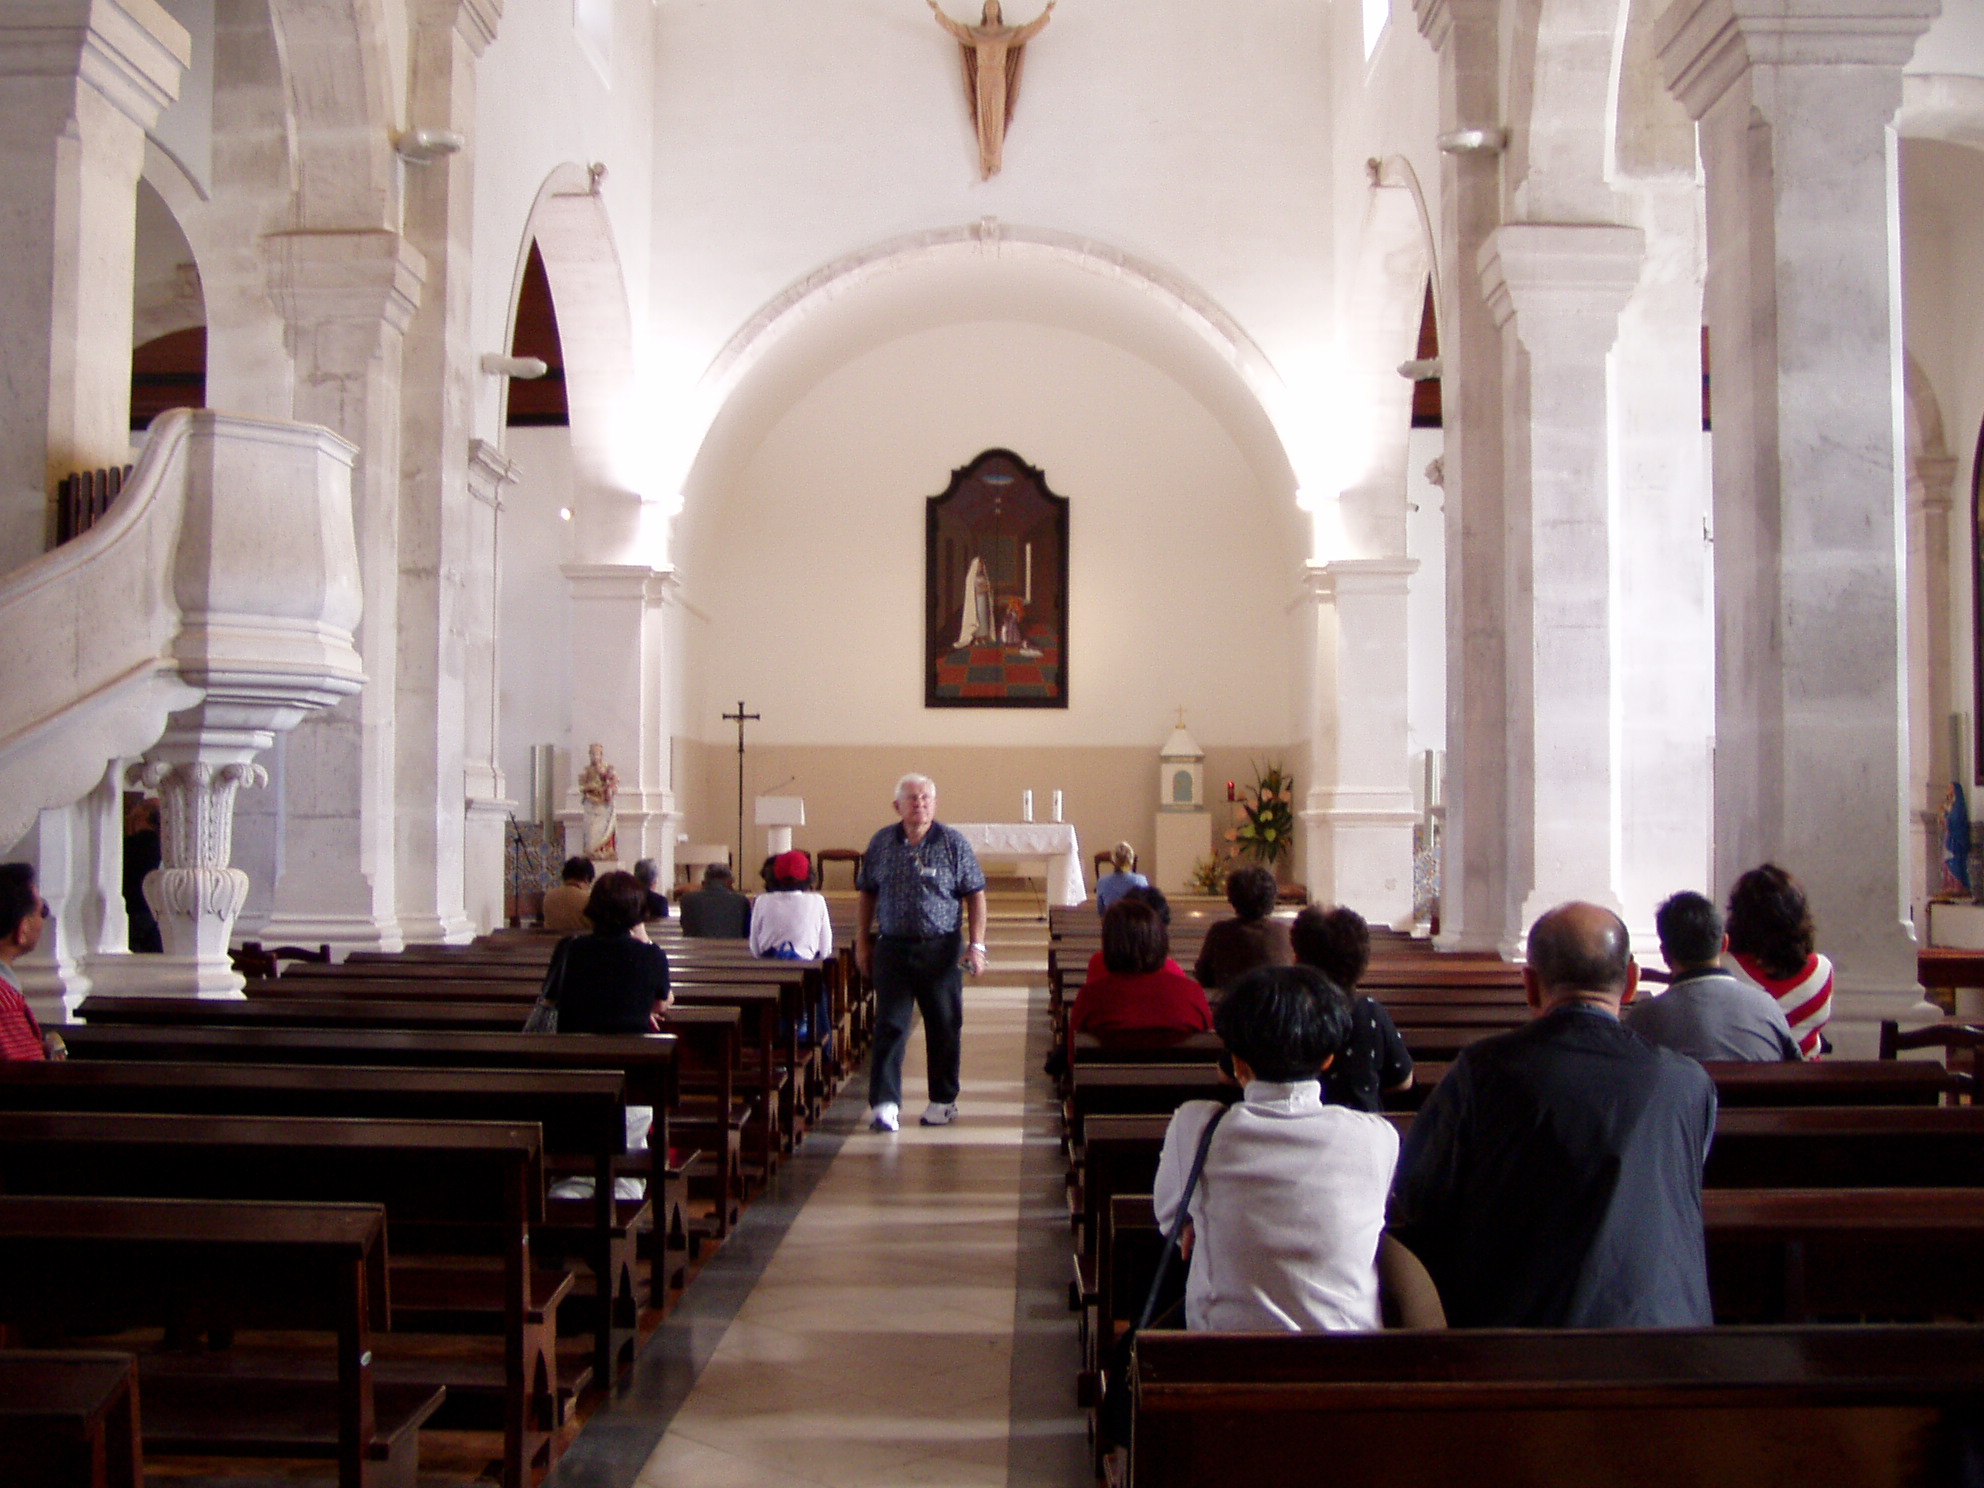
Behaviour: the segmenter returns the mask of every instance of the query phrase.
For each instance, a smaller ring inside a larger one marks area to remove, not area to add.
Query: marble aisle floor
[[[975,1485],[1036,1488],[1089,1482],[1080,1418],[1072,1408],[1074,1319],[1065,1310],[1067,1231],[1051,1102],[1039,1066],[1045,1052],[1044,926],[994,923],[992,967],[967,990],[960,1122],[948,1128],[922,1128],[915,1121],[927,1100],[921,1027],[913,1033],[904,1079],[904,1130],[891,1136],[861,1127],[865,1073],[856,1077],[802,1153],[819,1143],[832,1149],[797,1209],[777,1217],[783,1233],[761,1235],[755,1280],[733,1280],[728,1316],[703,1314],[663,1328],[701,1328],[704,1356],[679,1368],[665,1429],[634,1480],[638,1488],[875,1487],[879,1485]],[[631,1399],[610,1406],[588,1425],[564,1466],[578,1468],[593,1430],[627,1432]],[[715,1280],[711,1295],[722,1307],[722,1277],[706,1271],[690,1290]]]

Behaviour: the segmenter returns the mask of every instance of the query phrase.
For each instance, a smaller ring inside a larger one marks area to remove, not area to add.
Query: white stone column
[[[1446,292],[1439,332],[1442,363],[1444,489],[1446,493],[1447,671],[1447,804],[1442,857],[1441,946],[1451,949],[1497,950],[1517,893],[1508,870],[1505,530],[1502,497],[1501,344],[1475,271],[1478,253],[1501,218],[1500,166],[1493,152],[1443,155],[1437,251]],[[1419,28],[1440,55],[1441,131],[1501,125],[1498,0],[1413,0]]]
[[[164,957],[148,958],[181,989],[202,996],[240,995],[241,979],[229,967],[228,948],[232,929],[249,889],[248,875],[231,866],[234,797],[239,787],[266,785],[267,771],[253,760],[203,760],[196,749],[177,759],[154,759],[139,767],[132,782],[159,793],[162,804],[162,866],[145,876],[144,894],[162,933]]]
[[[41,554],[53,532],[50,504],[56,480],[73,471],[125,464],[129,448],[129,390],[135,238],[135,187],[142,167],[145,132],[175,97],[191,52],[188,34],[153,0],[12,0],[0,9],[0,255],[10,266],[9,291],[0,314],[0,365],[9,370],[5,397],[0,397],[0,573]]]
[[[1413,921],[1412,832],[1416,821],[1407,750],[1407,587],[1418,561],[1404,558],[1375,558],[1309,566],[1309,594],[1314,607],[1317,713],[1309,723],[1314,743],[1309,787],[1302,812],[1308,887],[1313,901],[1349,905],[1371,922],[1409,930]]]
[[[1708,320],[1712,339],[1718,643],[1715,814],[1720,886],[1765,858],[1780,862],[1807,885],[1822,945],[1837,965],[1834,1041],[1844,1052],[1870,1050],[1874,1022],[1914,1003],[1915,946],[1909,923],[1905,607],[1901,587],[1902,516],[1900,303],[1890,123],[1901,100],[1901,72],[1939,0],[1680,0],[1659,23],[1660,58],[1669,86],[1697,120],[1708,195]]]
[[[271,293],[284,314],[296,367],[295,417],[327,426],[351,441],[361,451],[351,484],[364,606],[359,642],[367,682],[360,696],[304,723],[289,739],[284,758],[281,863],[262,937],[284,942],[333,944],[346,949],[400,949],[404,943],[396,912],[394,789],[399,563],[401,357],[403,337],[419,298],[426,264],[419,253],[395,233],[355,231],[281,234],[265,240]]]
[[[1952,709],[1950,521],[1958,462],[1945,453],[1912,458],[1908,472],[1908,528],[1904,591],[1908,608],[1909,702],[1910,900],[1919,939],[1927,940],[1927,901],[1941,886],[1943,803],[1950,780],[1967,777],[1951,757],[1950,724]]]
[[[663,694],[664,610],[678,585],[673,571],[621,564],[573,564],[562,567],[571,595],[573,654],[570,676],[573,778],[566,781],[566,808],[557,815],[567,824],[568,842],[581,814],[575,779],[591,743],[600,742],[620,778],[617,806],[618,860],[626,868],[642,857],[652,857],[672,873],[674,829],[680,818],[666,777],[671,726]]]
[[[505,850],[509,819],[517,803],[508,798],[506,780],[499,763],[500,672],[501,490],[518,479],[518,469],[494,446],[479,439],[470,441],[467,480],[470,497],[467,566],[462,580],[466,639],[465,744],[466,825],[464,843],[464,898],[469,919],[479,933],[503,923]]]
[[[467,630],[463,622],[473,503],[465,499],[477,361],[470,337],[471,315],[474,153],[472,144],[460,152],[404,166],[406,235],[428,265],[422,299],[407,328],[403,360],[396,741],[397,886],[401,932],[410,941],[460,943],[475,933],[465,900]],[[502,8],[492,0],[423,0],[413,7],[409,127],[454,131],[470,138],[475,127],[476,63],[494,35]]]
[[[1644,255],[1641,230],[1622,226],[1507,223],[1482,249],[1479,271],[1489,306],[1503,330],[1506,476],[1502,496],[1513,548],[1510,629],[1510,811],[1525,900],[1504,933],[1503,950],[1513,955],[1534,918],[1557,903],[1579,898],[1620,911],[1620,815],[1611,514],[1613,498],[1607,358]]]

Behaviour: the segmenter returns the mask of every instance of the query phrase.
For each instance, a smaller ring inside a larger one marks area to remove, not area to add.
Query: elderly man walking
[[[899,1130],[902,1065],[913,1018],[919,1009],[924,1019],[929,1103],[921,1119],[925,1126],[944,1126],[957,1118],[962,1015],[962,968],[981,975],[985,967],[986,882],[973,850],[961,835],[936,820],[937,787],[927,776],[910,773],[897,782],[894,803],[899,822],[876,833],[866,850],[857,884],[859,899],[856,951],[859,968],[876,989],[877,1021],[871,1065],[868,1121],[875,1131]],[[968,941],[961,931],[961,920],[968,922]]]

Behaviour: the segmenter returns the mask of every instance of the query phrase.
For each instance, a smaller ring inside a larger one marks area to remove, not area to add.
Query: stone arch
[[[384,0],[266,0],[282,72],[294,164],[293,227],[302,230],[397,230],[398,188],[394,136],[399,117]]]
[[[630,562],[659,556],[648,534],[670,514],[675,487],[651,489],[646,471],[653,465],[647,425],[632,416],[638,388],[631,310],[611,221],[592,172],[568,162],[555,168],[543,183],[528,215],[513,274],[503,345],[512,344],[518,298],[533,241],[541,255],[557,313],[563,355],[575,481],[575,536],[581,562]]]
[[[713,359],[690,396],[675,439],[680,477],[675,489],[686,490],[723,456],[713,435],[718,418],[761,370],[834,307],[867,291],[905,280],[913,271],[962,266],[981,258],[1012,268],[1058,271],[1067,282],[1079,277],[1109,286],[1114,304],[1138,306],[1150,319],[1175,333],[1179,350],[1227,409],[1227,421],[1266,489],[1294,500],[1321,461],[1303,469],[1300,432],[1313,422],[1314,407],[1304,400],[1316,390],[1286,380],[1243,329],[1206,294],[1176,276],[1103,243],[1061,232],[1008,226],[989,219],[976,224],[917,233],[877,244],[823,266],[774,297],[745,323]]]
[[[1896,129],[1903,138],[1937,140],[1984,151],[1984,79],[1965,75],[1925,74],[1903,76],[1903,102],[1896,116]]]
[[[1947,445],[1939,400],[1928,376],[1913,354],[1905,352],[1903,374],[1904,449],[1907,503],[1905,565],[1910,745],[1911,898],[1919,914],[1939,881],[1941,788],[1964,767],[1952,757],[1946,722],[1957,705],[1952,535],[1953,487],[1959,463]]]
[[[1505,185],[1512,219],[1563,223],[1616,221],[1608,174],[1619,44],[1627,17],[1626,0],[1521,0],[1515,13],[1507,87],[1509,140],[1506,155]]]

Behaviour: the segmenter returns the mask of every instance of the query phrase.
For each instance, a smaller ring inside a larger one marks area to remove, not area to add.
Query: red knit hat
[[[810,860],[808,854],[799,850],[792,850],[775,856],[772,866],[774,878],[780,881],[805,883],[810,881]]]

